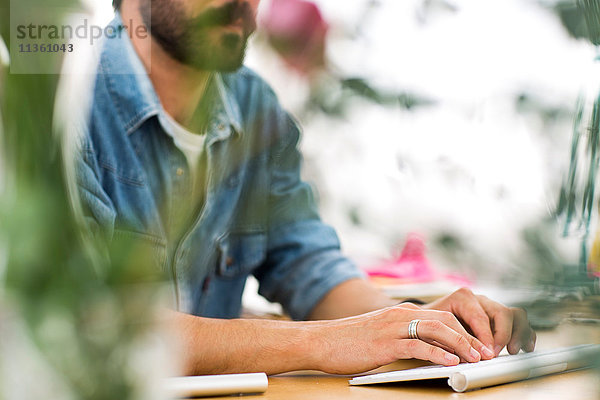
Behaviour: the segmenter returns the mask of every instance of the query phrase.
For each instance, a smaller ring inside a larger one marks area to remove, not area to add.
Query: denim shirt
[[[280,106],[271,88],[253,72],[244,67],[234,73],[213,75],[218,97],[209,121],[205,145],[207,181],[203,207],[189,222],[186,233],[178,240],[168,240],[167,221],[191,189],[190,174],[185,157],[163,130],[158,118],[164,111],[150,80],[127,35],[121,38],[107,39],[100,57],[86,130],[77,162],[77,187],[87,220],[93,230],[101,232],[109,241],[128,236],[144,243],[153,254],[156,266],[172,278],[174,298],[180,311],[207,317],[234,318],[240,315],[242,294],[247,276],[252,274],[260,281],[259,293],[272,302],[279,302],[293,319],[304,319],[324,295],[341,282],[364,275],[340,252],[340,245],[335,231],[320,221],[310,186],[300,179],[301,157],[297,149],[299,130],[297,124]],[[122,23],[118,15],[111,24],[118,28]]]

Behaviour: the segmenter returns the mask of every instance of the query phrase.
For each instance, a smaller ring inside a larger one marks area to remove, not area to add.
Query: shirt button
[[[231,257],[227,257],[226,260],[226,265],[229,266],[233,265],[234,261],[235,260]]]
[[[184,173],[184,172],[183,168],[177,168],[176,173],[178,176],[182,176]]]
[[[219,131],[221,131],[225,130],[225,125],[221,123],[222,124],[219,124],[217,128],[218,128]]]

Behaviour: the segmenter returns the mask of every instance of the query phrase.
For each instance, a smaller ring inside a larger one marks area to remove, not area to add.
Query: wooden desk
[[[600,399],[600,371],[592,370],[583,370],[491,387],[464,393],[456,393],[445,383],[427,386],[423,384],[410,384],[404,383],[355,387],[348,385],[348,377],[335,376],[311,371],[288,373],[269,377],[269,387],[266,393],[258,395],[243,396],[248,399],[279,400],[312,399],[335,400],[369,399],[390,400],[421,398],[426,399],[468,399],[511,400],[563,400],[568,399],[585,400]],[[538,349],[544,349],[588,343],[600,343],[600,327],[577,324],[566,323],[553,330],[544,332],[538,332]],[[417,361],[401,361],[379,368],[375,372],[381,372],[426,365]]]
[[[444,383],[434,387],[414,384],[401,384],[381,386],[369,386],[357,387],[349,386],[346,379],[337,377],[323,376],[306,377],[298,376],[274,377],[269,379],[269,390],[262,396],[265,400],[278,399],[318,399],[327,400],[342,399],[346,400],[361,399],[393,400],[406,399],[476,399],[499,400],[563,400],[567,399],[590,400],[599,398],[599,377],[597,372],[585,371],[579,371],[564,374],[508,384],[462,393],[455,393]]]

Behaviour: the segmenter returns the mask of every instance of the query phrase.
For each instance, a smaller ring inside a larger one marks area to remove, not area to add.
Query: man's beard
[[[234,71],[240,67],[243,63],[248,38],[256,27],[255,17],[249,4],[245,1],[233,0],[218,8],[212,8],[193,18],[186,18],[186,13],[183,6],[179,1],[159,0],[143,0],[140,5],[140,12],[145,25],[149,28],[152,36],[166,53],[179,62],[201,70]],[[240,18],[243,24],[242,34],[227,31],[223,28],[236,22]]]

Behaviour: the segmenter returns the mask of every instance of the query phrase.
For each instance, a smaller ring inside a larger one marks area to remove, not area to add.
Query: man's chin
[[[245,45],[244,48],[236,51],[223,50],[222,52],[214,51],[212,53],[204,51],[197,51],[184,61],[185,64],[195,69],[218,72],[233,72],[239,69],[243,64],[245,56]],[[207,53],[211,56],[206,57]]]
[[[201,71],[213,71],[232,72],[238,70],[243,64],[246,50],[247,38],[248,37],[230,34],[225,35],[221,35],[217,41],[213,39],[212,44],[210,38],[206,36],[199,36],[188,39],[184,44],[182,40],[176,41],[171,38],[165,41],[163,36],[155,38],[164,51],[171,57],[182,64]]]
[[[199,60],[191,59],[185,61],[185,64],[195,69],[203,71],[222,72],[233,72],[239,69],[243,65],[244,57],[239,57],[238,59],[232,60],[209,60],[203,59]]]

